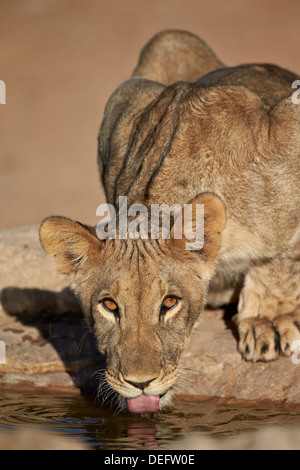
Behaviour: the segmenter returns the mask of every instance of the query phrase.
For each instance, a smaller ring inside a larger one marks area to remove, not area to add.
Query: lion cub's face
[[[109,385],[123,397],[129,399],[128,404],[130,411],[155,411],[166,402],[170,391],[177,378],[179,356],[190,334],[191,329],[203,306],[206,288],[206,282],[202,279],[198,262],[188,253],[175,252],[165,243],[148,240],[107,241],[97,264],[90,268],[90,278],[76,290],[98,341],[100,351],[107,356],[107,364],[106,379]],[[152,397],[154,403],[148,400],[148,396]],[[141,403],[133,398],[140,397]]]
[[[167,403],[178,375],[178,364],[179,358],[196,320],[204,305],[208,282],[213,270],[211,259],[218,249],[219,241],[216,230],[211,230],[206,235],[206,244],[201,253],[186,251],[181,240],[100,240],[82,225],[61,217],[51,217],[42,224],[40,233],[42,245],[47,252],[55,256],[59,268],[71,276],[71,283],[80,301],[87,320],[97,339],[99,349],[107,358],[106,380],[112,389],[127,400],[129,410],[136,413],[155,412]]]

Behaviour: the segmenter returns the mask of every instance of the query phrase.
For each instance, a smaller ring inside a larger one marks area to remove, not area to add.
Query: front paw
[[[238,327],[240,341],[239,339],[238,349],[242,356],[247,361],[264,361],[264,362],[273,360],[277,358],[281,351],[280,344],[280,336],[278,331],[272,321],[267,318],[259,318],[251,317],[253,318],[248,318],[239,322]]]
[[[280,346],[282,354],[286,356],[290,356],[295,350],[299,349],[300,331],[300,311],[298,311],[293,313],[280,316],[276,318],[273,322],[274,327],[275,327],[279,334],[280,340]]]
[[[240,338],[238,348],[243,357],[247,361],[270,361],[276,359],[279,355],[290,356],[299,347],[300,333],[300,311],[279,316],[272,321],[265,317],[261,318],[253,317],[240,321],[238,325],[239,335]]]

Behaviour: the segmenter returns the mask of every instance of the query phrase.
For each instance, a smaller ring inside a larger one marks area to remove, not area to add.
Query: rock
[[[0,317],[0,344],[6,348],[6,363],[1,365],[1,347],[0,351],[0,388],[46,390],[54,392],[91,393],[97,389],[98,376],[105,367],[105,361],[97,351],[94,338],[85,325],[78,303],[68,288],[66,278],[58,273],[52,259],[44,253],[40,246],[38,238],[38,227],[25,227],[0,232],[0,282],[1,294]],[[300,403],[300,365],[294,364],[291,358],[282,358],[270,363],[248,363],[242,360],[237,350],[237,336],[230,314],[231,308],[226,311],[204,311],[196,325],[190,341],[181,357],[181,367],[184,371],[183,378],[178,381],[177,393],[181,399],[196,400],[213,397],[226,402],[230,401],[261,400],[294,403]]]
[[[83,324],[83,319],[71,313],[63,315],[59,318],[43,313],[40,318],[34,318],[23,315],[21,319],[8,316],[2,313],[0,315],[1,326],[0,331],[0,339],[5,343],[6,349],[5,364],[0,365],[0,386],[12,389],[37,389],[57,392],[86,393],[93,393],[97,387],[97,378],[94,373],[105,368],[104,358],[98,353],[93,336]]]
[[[94,338],[85,325],[84,319],[78,303],[68,286],[66,278],[58,272],[52,259],[44,253],[40,245],[37,226],[0,231],[0,339],[5,350],[5,364],[0,364],[0,387],[15,389],[32,389],[78,393],[89,393],[97,388],[97,381],[95,373],[105,367],[104,358],[98,353]]]
[[[189,344],[183,353],[181,359],[185,372],[185,380],[188,380],[189,400],[192,388],[195,397],[218,397],[228,400],[232,399],[236,400],[270,400],[291,403],[300,403],[300,365],[295,364],[291,358],[281,358],[275,361],[267,363],[260,362],[256,363],[244,362],[237,350],[237,335],[233,322],[228,319],[224,311],[204,311],[195,328]]]

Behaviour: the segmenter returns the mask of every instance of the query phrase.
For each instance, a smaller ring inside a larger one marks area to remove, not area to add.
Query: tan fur
[[[177,378],[179,356],[207,299],[213,305],[231,301],[241,288],[237,321],[240,335],[239,350],[246,360],[271,360],[282,354],[291,355],[293,341],[300,339],[300,106],[293,104],[291,85],[296,75],[277,66],[252,64],[233,68],[225,68],[203,41],[186,32],[168,31],[155,36],[143,49],[133,77],[118,88],[107,104],[99,136],[99,166],[108,202],[118,207],[118,196],[127,196],[129,205],[140,202],[150,209],[151,204],[205,204],[205,242],[203,248],[195,252],[185,250],[185,240],[98,240],[92,230],[64,218],[49,218],[41,225],[41,242],[46,251],[56,257],[59,269],[70,275],[72,285],[80,300],[88,322],[95,333],[101,351],[107,355],[108,366],[106,377],[111,387],[124,397],[133,397],[143,393],[162,395],[161,406],[166,403]],[[160,315],[161,303],[168,294],[181,298],[178,310],[168,318]],[[102,315],[97,305],[104,297],[112,298],[119,304],[119,316],[114,318],[112,313]]]
[[[204,75],[223,66],[212,50],[207,46],[205,42],[196,36],[188,32],[180,31],[166,31],[156,34],[149,43],[148,42],[141,52],[138,64],[131,76],[140,76],[164,85],[170,85],[175,82],[180,81],[195,81]]]

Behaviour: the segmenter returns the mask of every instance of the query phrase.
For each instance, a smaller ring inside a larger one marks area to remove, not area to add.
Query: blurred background
[[[230,66],[248,62],[269,62],[278,64],[300,74],[300,0],[45,0],[0,0],[0,79],[6,83],[6,105],[0,105],[0,229],[39,223],[48,215],[64,215],[86,223],[97,224],[96,207],[105,200],[97,168],[97,135],[102,118],[105,104],[110,95],[121,82],[129,77],[136,64],[140,50],[155,33],[164,29],[184,29],[199,35],[212,47],[220,59]]]

